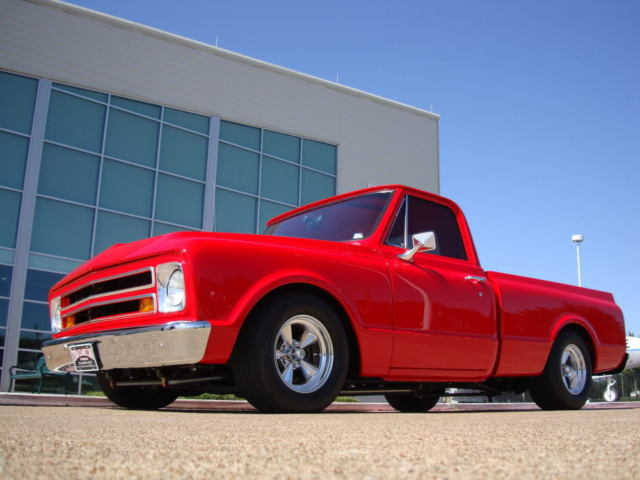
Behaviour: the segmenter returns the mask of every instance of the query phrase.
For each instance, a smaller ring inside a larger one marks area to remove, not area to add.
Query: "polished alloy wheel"
[[[565,387],[571,394],[576,395],[580,394],[583,390],[587,381],[587,368],[585,359],[579,347],[573,344],[568,344],[562,352],[560,365],[562,377]]]
[[[279,376],[287,387],[298,393],[311,393],[321,388],[330,376],[333,367],[334,355],[333,345],[328,331],[318,319],[308,315],[296,315],[285,322],[279,330],[274,343],[274,359]]]

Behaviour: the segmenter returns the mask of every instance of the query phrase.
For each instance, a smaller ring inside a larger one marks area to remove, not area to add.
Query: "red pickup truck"
[[[446,198],[404,186],[390,185],[344,194],[290,211],[271,220],[264,235],[188,232],[174,233],[111,247],[63,278],[49,293],[53,338],[42,346],[49,369],[56,371],[95,371],[106,397],[126,408],[153,409],[168,405],[178,396],[206,392],[239,394],[260,410],[274,412],[307,412],[323,410],[339,394],[382,394],[399,411],[428,411],[449,388],[471,389],[490,396],[507,391],[528,392],[542,409],[578,409],[586,402],[593,374],[608,374],[623,368],[625,361],[625,333],[623,316],[610,293],[482,270],[462,209]]]

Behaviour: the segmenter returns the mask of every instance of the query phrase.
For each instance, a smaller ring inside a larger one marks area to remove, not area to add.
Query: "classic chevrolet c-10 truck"
[[[462,209],[448,199],[405,186],[389,185],[344,194],[296,209],[269,220],[265,235],[178,232],[111,247],[66,276],[51,289],[49,297],[53,339],[42,345],[48,367],[55,371],[95,371],[105,395],[121,407],[153,410],[170,404],[179,395],[196,395],[203,392],[236,393],[264,412],[307,412],[324,410],[340,393],[350,395],[382,394],[397,411],[428,411],[448,389],[470,389],[486,395],[528,391],[542,409],[579,409],[587,399],[593,374],[607,374],[622,369],[625,363],[625,334],[623,316],[610,293],[482,270]]]

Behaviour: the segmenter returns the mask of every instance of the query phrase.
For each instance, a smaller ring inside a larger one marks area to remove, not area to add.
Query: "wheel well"
[[[248,314],[243,323],[236,342],[235,350],[252,323],[259,316],[260,312],[265,306],[276,298],[286,295],[294,295],[302,292],[314,295],[321,299],[331,306],[338,316],[344,328],[346,334],[349,347],[349,368],[347,378],[358,377],[360,369],[360,353],[358,343],[349,316],[343,307],[334,296],[321,288],[308,284],[297,283],[281,286],[269,292],[257,302]]]
[[[593,340],[591,336],[587,330],[582,326],[578,324],[568,324],[561,329],[556,336],[556,340],[560,334],[566,331],[571,331],[579,335],[584,341],[591,357],[592,369],[595,369],[596,361],[596,353]]]

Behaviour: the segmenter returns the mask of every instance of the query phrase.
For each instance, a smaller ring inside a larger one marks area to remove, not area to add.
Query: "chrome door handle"
[[[485,282],[487,281],[486,277],[470,275],[466,275],[468,276],[465,276],[465,280],[475,282]]]

